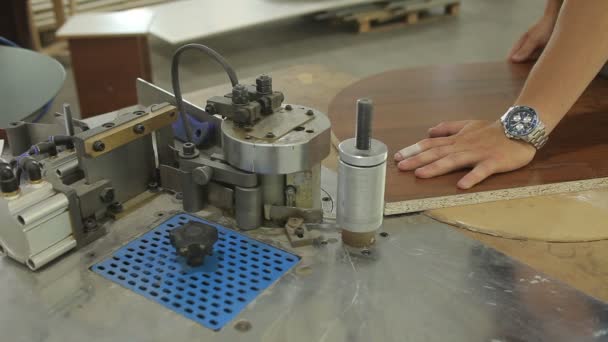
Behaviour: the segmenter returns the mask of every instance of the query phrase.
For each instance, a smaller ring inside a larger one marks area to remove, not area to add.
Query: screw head
[[[133,132],[137,134],[141,134],[144,133],[145,129],[145,126],[142,124],[136,124],[133,128]]]
[[[93,143],[93,150],[97,152],[100,152],[105,150],[105,143],[102,143],[104,142],[98,140]]]
[[[234,328],[238,331],[242,332],[246,332],[250,330],[252,328],[252,324],[248,321],[246,320],[242,320],[235,323]]]
[[[285,109],[288,111],[290,111],[294,108],[292,106],[288,104],[288,105],[285,106]]]
[[[311,116],[315,115],[314,114],[314,113],[313,111],[309,109],[309,110],[306,111],[306,115]]]
[[[273,132],[269,132],[266,134],[266,138],[275,138],[275,134]]]

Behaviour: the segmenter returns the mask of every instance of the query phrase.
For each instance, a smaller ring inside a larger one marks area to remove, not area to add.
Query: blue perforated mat
[[[122,247],[105,260],[92,266],[92,270],[104,277],[138,293],[213,330],[218,330],[231,320],[265,289],[275,282],[299,262],[299,257],[221,226],[187,214],[180,214],[171,218],[149,232]],[[219,238],[214,247],[212,255],[206,257],[204,265],[194,268],[186,265],[184,258],[177,256],[169,240],[169,231],[191,221],[203,222],[215,226],[218,230]]]

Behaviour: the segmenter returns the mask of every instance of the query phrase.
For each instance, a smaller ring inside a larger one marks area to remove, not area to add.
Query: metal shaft
[[[371,143],[371,135],[373,112],[373,103],[371,99],[363,98],[357,101],[357,113],[356,136],[356,148],[360,150],[369,150]]]
[[[74,135],[74,129],[71,110],[70,105],[66,103],[67,104],[63,104],[63,113],[65,121],[66,133],[69,137]]]

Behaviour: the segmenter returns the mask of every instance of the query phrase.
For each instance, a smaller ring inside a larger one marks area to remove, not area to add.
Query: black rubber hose
[[[183,99],[180,85],[179,72],[179,64],[181,55],[188,50],[197,50],[205,53],[221,65],[228,75],[233,86],[238,85],[238,78],[235,71],[228,61],[217,52],[207,46],[199,44],[187,44],[177,49],[172,58],[171,76],[174,95],[175,95],[176,105],[179,112],[186,132],[187,142],[192,142],[193,134],[192,129],[183,105]]]
[[[49,137],[49,142],[53,143],[57,146],[64,146],[69,149],[73,149],[74,147],[73,138],[72,136],[62,135],[57,135]]]
[[[41,166],[34,158],[30,157],[25,157],[20,160],[21,169],[26,172],[30,181],[39,181],[42,177],[42,170]]]
[[[7,163],[0,163],[0,191],[3,193],[13,193],[19,189],[19,181],[15,175],[11,166]]]
[[[57,154],[57,147],[55,143],[48,141],[50,142],[42,142],[32,146],[28,152],[29,155],[38,155],[47,154],[50,156],[56,156]]]

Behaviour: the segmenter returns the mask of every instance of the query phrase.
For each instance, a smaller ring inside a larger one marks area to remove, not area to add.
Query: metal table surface
[[[0,127],[7,127],[10,122],[19,121],[39,110],[46,104],[55,97],[63,85],[65,78],[65,71],[62,65],[54,59],[45,55],[30,50],[19,48],[0,46]]]
[[[214,332],[91,272],[89,267],[117,248],[149,229],[179,207],[179,202],[168,194],[163,194],[111,225],[109,234],[85,248],[64,257],[36,273],[6,258],[0,260],[0,321],[1,341],[174,341],[493,341],[592,341],[608,339],[608,306],[465,236],[452,228],[420,215],[387,218],[382,229],[388,236],[379,236],[377,246],[369,255],[346,249],[339,241],[337,231],[322,231],[328,243],[294,250],[303,258],[298,266],[255,300],[238,316],[237,321],[248,321],[252,327],[246,331],[237,330],[233,322],[218,332]],[[264,228],[252,232],[251,236],[290,250],[281,229]],[[222,221],[222,213],[204,210],[199,216]]]

